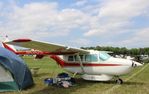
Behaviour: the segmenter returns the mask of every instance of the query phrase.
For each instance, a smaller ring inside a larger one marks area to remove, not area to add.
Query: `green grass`
[[[40,68],[37,74],[38,75],[33,76],[33,77],[35,84],[34,86],[26,90],[19,91],[17,92],[7,92],[4,94],[149,94],[149,88],[148,90],[149,84],[149,66],[147,66],[144,70],[122,84],[123,85],[116,85],[114,81],[106,82],[102,82],[86,81],[82,79],[78,78],[77,79],[76,78],[77,82],[76,86],[68,88],[61,88],[50,86],[45,85],[43,81],[46,78],[55,77],[58,73],[65,72],[65,70],[64,70],[58,66],[55,62],[47,57],[44,58],[40,60],[34,60],[34,58],[32,57],[24,57],[24,59],[29,67],[30,68],[36,68],[36,67]],[[124,81],[125,80],[129,77],[137,72],[142,68],[140,67],[141,68],[137,68],[129,74],[121,77]],[[113,89],[112,89],[113,87],[117,87]],[[107,92],[108,91],[110,92]]]

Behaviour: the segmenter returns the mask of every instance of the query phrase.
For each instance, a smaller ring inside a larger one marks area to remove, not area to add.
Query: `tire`
[[[116,82],[118,84],[122,84],[123,82],[123,80],[121,79],[117,79]]]
[[[76,80],[73,78],[71,78],[70,81],[72,84],[76,84]]]

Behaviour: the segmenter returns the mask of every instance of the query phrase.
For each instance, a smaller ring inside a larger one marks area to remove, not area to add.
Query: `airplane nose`
[[[144,65],[140,63],[135,61],[132,61],[132,67],[135,67],[142,66]]]

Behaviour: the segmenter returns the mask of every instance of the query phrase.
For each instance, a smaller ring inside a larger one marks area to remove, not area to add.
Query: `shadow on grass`
[[[79,92],[79,89],[91,87],[95,84],[104,84],[111,85],[109,84],[116,85],[116,82],[114,81],[101,82],[97,81],[90,81],[84,80],[80,78],[77,78],[76,81],[77,82],[76,85],[69,88],[64,88],[53,86],[48,86],[42,89],[43,90],[38,90],[31,93],[29,94],[70,94],[74,92],[78,92],[79,93],[78,90]],[[138,82],[125,82],[121,85],[144,85],[144,83]]]
[[[34,77],[41,77],[47,75],[49,75],[49,73],[38,73],[35,75],[31,75]]]
[[[102,84],[114,84],[116,83],[111,81],[109,82],[104,82],[94,81],[90,81],[84,80],[80,78],[77,78],[76,81],[77,82],[76,85],[69,88],[64,88],[53,86],[48,86],[41,90],[35,91],[30,94],[70,94],[74,92],[78,92],[79,89],[84,88],[92,87],[94,84],[99,84],[97,83]]]
[[[29,94],[71,94],[75,92],[79,94],[81,93],[79,89],[81,89],[86,88],[86,90],[83,92],[87,92],[86,91],[88,87],[89,89],[91,87],[95,84],[98,84],[102,86],[104,85],[102,84],[109,85],[116,85],[116,82],[114,81],[101,82],[99,81],[90,81],[84,80],[80,78],[76,78],[76,83],[77,81],[76,85],[69,88],[64,88],[53,86],[48,86],[42,89],[43,90],[38,90],[31,93]],[[142,83],[129,82],[125,82],[127,83],[124,83],[124,85],[137,84],[144,84]],[[96,88],[98,88],[97,86]],[[82,93],[84,94],[86,94],[84,93]]]
[[[125,81],[120,85],[144,85],[146,83],[138,82],[125,82]],[[105,82],[98,82],[98,83],[111,84],[115,85],[118,84],[114,81],[107,81]]]
[[[138,82],[125,82],[122,84],[127,85],[144,85],[146,83]]]

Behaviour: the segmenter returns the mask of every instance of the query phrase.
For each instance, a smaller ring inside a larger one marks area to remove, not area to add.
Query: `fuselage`
[[[68,71],[74,73],[81,73],[79,74],[83,73],[93,75],[99,75],[103,74],[110,75],[121,75],[129,73],[132,69],[138,65],[138,66],[141,65],[140,63],[130,60],[127,59],[115,58],[107,54],[106,52],[102,51],[97,51],[91,50],[89,52],[91,53],[87,54],[81,54],[79,55],[80,59],[78,58],[76,54],[67,55],[59,56],[60,57],[55,56],[51,56],[51,58],[53,58],[59,65]]]

